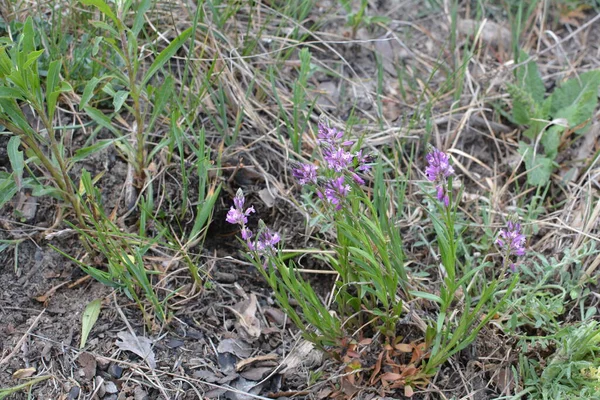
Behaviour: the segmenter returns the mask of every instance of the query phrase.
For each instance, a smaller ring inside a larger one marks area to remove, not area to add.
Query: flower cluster
[[[454,174],[454,168],[450,165],[448,155],[441,151],[435,148],[425,157],[428,163],[428,165],[425,172],[429,181],[436,183],[437,197],[438,200],[443,202],[445,207],[449,206],[448,184],[447,179]]]
[[[504,250],[505,262],[509,261],[511,256],[521,256],[525,255],[525,245],[526,237],[521,232],[521,225],[510,220],[507,224],[507,229],[501,229],[496,243],[500,248]],[[517,269],[515,263],[510,263],[509,267],[513,272]]]
[[[318,187],[316,192],[319,198],[334,206],[337,210],[341,209],[344,200],[350,192],[351,187],[346,180],[349,176],[358,184],[366,183],[357,172],[367,172],[371,167],[371,158],[363,154],[362,149],[354,153],[350,150],[354,141],[343,141],[343,132],[320,121],[318,128],[318,142],[321,147],[324,163],[322,174],[327,178],[321,179],[324,183]],[[312,164],[300,164],[293,169],[293,175],[301,185],[313,184],[317,185],[319,181],[319,172],[316,166]]]
[[[256,211],[253,206],[251,206],[244,210],[245,198],[241,188],[238,190],[234,199],[234,204],[227,213],[226,219],[227,223],[240,225],[242,238],[246,241],[249,250],[257,252],[262,255],[266,255],[273,250],[275,245],[281,240],[280,235],[263,226],[258,233],[256,239],[252,241],[253,233],[247,226],[248,220],[248,216]]]

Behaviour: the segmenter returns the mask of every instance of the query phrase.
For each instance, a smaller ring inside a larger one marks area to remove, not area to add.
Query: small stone
[[[77,399],[79,396],[80,392],[80,388],[77,386],[73,386],[69,392],[68,398],[71,399]]]
[[[118,365],[113,363],[109,366],[108,371],[109,375],[116,379],[120,379],[122,377],[123,369],[123,368]]]
[[[111,394],[106,396],[102,399],[105,400],[118,400],[118,398],[117,394]]]
[[[104,383],[105,391],[108,394],[114,394],[118,392],[118,389],[114,382],[110,381],[107,381]]]

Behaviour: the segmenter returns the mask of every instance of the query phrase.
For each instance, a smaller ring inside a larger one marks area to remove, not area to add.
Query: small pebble
[[[118,400],[118,398],[117,394],[109,394],[111,395],[107,395],[102,399],[107,400]]]
[[[109,381],[107,381],[104,383],[105,391],[107,394],[114,394],[118,392],[118,389],[114,382]]]
[[[69,392],[68,398],[71,399],[77,399],[79,396],[80,392],[80,388],[77,386],[73,386]]]
[[[116,379],[120,379],[122,377],[123,369],[123,368],[118,365],[113,363],[109,367],[108,372],[112,377]]]

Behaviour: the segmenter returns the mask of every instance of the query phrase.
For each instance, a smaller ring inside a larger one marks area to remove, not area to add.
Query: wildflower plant
[[[518,281],[519,275],[515,273],[509,281],[505,277],[506,268],[491,272],[496,278],[489,281],[486,276],[486,268],[492,264],[484,261],[478,266],[469,270],[459,269],[457,247],[459,239],[456,227],[458,202],[454,200],[452,186],[454,170],[449,161],[448,155],[434,148],[426,155],[427,166],[426,171],[427,179],[435,184],[435,196],[430,197],[432,207],[428,208],[428,214],[433,224],[440,254],[442,282],[439,296],[429,293],[415,291],[411,294],[435,302],[440,306],[436,321],[427,328],[426,339],[430,352],[425,369],[425,374],[431,374],[452,356],[473,342],[479,332],[496,314],[506,302]],[[502,238],[508,235],[517,237],[515,243],[511,242],[505,255],[524,254],[524,236],[515,232],[515,225],[510,224],[507,230],[502,230],[500,234]],[[457,303],[461,305],[462,310],[455,309]],[[481,285],[475,285],[479,279]],[[475,290],[479,286],[481,291]],[[503,295],[498,299],[499,294]]]

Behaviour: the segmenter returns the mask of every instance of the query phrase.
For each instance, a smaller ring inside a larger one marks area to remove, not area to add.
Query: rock
[[[108,371],[109,375],[116,379],[120,379],[122,377],[123,369],[123,368],[118,365],[113,363],[109,366]]]
[[[105,392],[108,394],[116,394],[118,391],[118,389],[115,383],[111,381],[106,381],[104,384]]]
[[[70,399],[77,399],[79,396],[80,392],[80,388],[77,386],[73,386],[69,392],[68,397]]]

